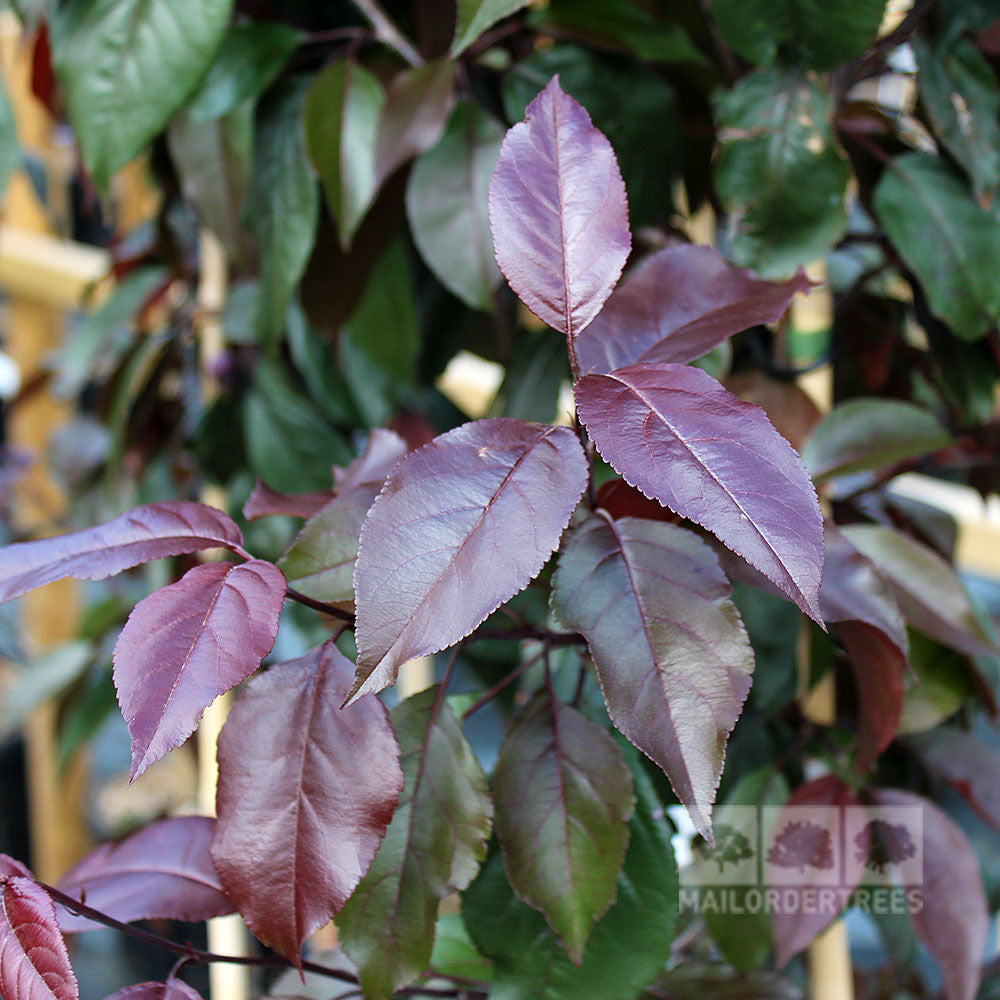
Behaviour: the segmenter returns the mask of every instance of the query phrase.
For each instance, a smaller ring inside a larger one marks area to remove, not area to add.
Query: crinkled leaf
[[[106,190],[112,175],[138,155],[198,87],[228,27],[233,0],[80,0],[55,7],[50,20],[52,51],[63,94],[85,165],[100,188]]]
[[[829,905],[816,905],[817,890],[829,884],[827,868],[805,863],[796,884],[781,886],[783,904],[771,915],[777,962],[779,969],[805,947],[838,917],[839,911]],[[861,804],[854,793],[838,776],[828,775],[806,783],[794,791],[782,809],[772,831],[772,836],[764,851],[768,864],[781,865],[786,842],[781,839],[787,835],[789,825],[801,820],[803,814],[797,810],[806,807],[824,807],[836,809],[838,818],[844,816],[843,809]],[[846,872],[843,886],[852,891],[856,886],[849,884]],[[851,870],[860,879],[862,869],[853,866]]]
[[[273,645],[286,589],[285,579],[276,567],[260,559],[237,565],[220,562],[196,566],[175,583],[158,590],[139,603],[128,618],[114,649],[114,679],[118,698],[132,741],[132,764],[130,776],[133,780],[171,749],[180,745],[194,732],[204,710],[220,695],[242,682],[256,670]]]
[[[814,479],[819,482],[834,476],[877,469],[903,460],[920,456],[947,446],[953,438],[933,414],[914,404],[898,400],[874,398],[854,398],[836,406],[816,427],[802,452],[802,458]]]
[[[458,0],[457,5],[456,28],[450,54],[453,58],[458,56],[494,24],[498,21],[509,16],[527,5],[530,0]]]
[[[395,706],[390,716],[401,748],[401,761],[406,782],[399,805],[371,867],[336,921],[345,952],[358,966],[362,987],[370,1000],[384,1000],[419,976],[430,966],[439,903],[447,894],[467,888],[485,857],[493,810],[484,774],[456,720],[434,686]]]
[[[952,328],[956,335],[967,342],[981,339],[1000,320],[1000,291],[992,264],[1000,255],[1000,220],[977,204],[969,190],[940,157],[925,153],[911,153],[895,158],[885,170],[875,192],[874,204],[879,218],[895,248],[920,281],[932,311]]]
[[[490,181],[497,163],[504,130],[495,119],[475,104],[463,103],[456,108],[440,141],[418,159],[411,174],[407,190],[406,203],[411,232],[424,260],[442,283],[473,309],[491,310],[494,292],[502,279],[494,258],[490,231],[487,199]]]
[[[516,899],[507,881],[500,853],[495,851],[463,898],[463,915],[469,933],[481,953],[494,960],[493,1000],[631,1000],[657,977],[670,955],[678,906],[678,884],[670,837],[672,829],[648,777],[637,760],[632,762],[637,805],[629,826],[629,842],[614,904],[595,925],[580,967],[574,964],[539,912]]]
[[[976,617],[962,584],[952,567],[930,548],[894,529],[879,525],[850,525],[840,529],[849,542],[873,563],[889,585],[907,622],[914,628],[970,656],[997,655],[996,645]]]
[[[635,363],[656,362],[685,363],[704,355],[732,335],[757,324],[777,322],[785,312],[796,293],[809,291],[811,284],[802,272],[785,282],[761,281],[753,272],[733,266],[711,247],[677,244],[651,255],[629,274],[613,293],[593,323],[577,338],[576,351],[581,372],[603,374]]]
[[[399,666],[415,657],[441,650],[459,641],[536,576],[556,546],[586,485],[586,460],[576,435],[570,429],[499,418],[473,422],[452,430],[402,459],[388,478],[363,527],[354,580],[357,607],[358,677],[350,696],[377,691],[394,682]]]
[[[712,804],[722,771],[726,743],[750,688],[754,654],[731,597],[731,588],[710,548],[692,533],[671,524],[628,517],[615,521],[602,516],[593,518],[571,533],[560,558],[553,589],[553,609],[564,626],[580,630],[588,640],[612,721],[633,743],[662,768],[700,831],[710,837]]]
[[[195,990],[179,979],[172,978],[166,982],[145,982],[126,987],[110,996],[106,1000],[202,1000],[201,995]]]
[[[541,690],[515,718],[501,746],[493,778],[497,831],[509,882],[518,897],[542,913],[577,966],[582,962],[585,946],[594,925],[613,902],[628,840],[628,821],[634,809],[631,775],[617,743],[605,730],[547,692]]]
[[[143,919],[167,919],[195,922],[230,913],[236,908],[223,891],[211,859],[210,849],[215,826],[215,819],[199,816],[183,816],[154,822],[118,844],[106,843],[95,849],[65,875],[57,885],[61,891],[122,922],[130,922]],[[60,906],[58,910],[60,927],[67,933],[96,929],[99,925]]]
[[[674,364],[633,365],[606,375],[586,375],[575,387],[578,412],[602,456],[630,483],[671,509],[712,531],[723,543],[763,573],[815,620],[820,621],[818,599],[823,563],[822,522],[816,493],[798,455],[773,427],[762,410],[735,397],[700,369]]]
[[[368,869],[396,807],[403,784],[398,745],[383,704],[375,697],[364,697],[342,710],[354,676],[354,666],[330,641],[301,658],[275,666],[250,682],[235,703],[219,738],[218,822],[212,855],[223,886],[256,936],[298,964],[302,940],[340,911]]]
[[[879,789],[872,792],[874,803],[879,806],[920,808],[923,813],[923,906],[912,914],[913,923],[919,937],[941,968],[947,1000],[974,1000],[979,988],[982,963],[990,925],[990,919],[977,856],[967,837],[958,826],[935,805],[911,793],[896,789]]]
[[[336,221],[342,245],[349,245],[352,237],[376,194],[375,155],[379,121],[386,98],[384,89],[377,78],[356,62],[346,59],[333,62],[313,80],[304,110],[306,139],[311,159],[321,179],[329,208]]]
[[[631,246],[625,190],[614,152],[606,138],[593,126],[585,109],[562,91],[556,75],[527,109],[525,120],[512,128],[506,136],[489,192],[489,215],[498,264],[519,297],[540,319],[566,334],[571,342],[597,315],[618,280]]]
[[[9,1000],[78,1000],[79,990],[56,917],[54,906],[48,894],[30,878],[15,875],[5,878],[0,875],[0,993]]]
[[[0,550],[0,601],[8,601],[36,588],[66,577],[95,580],[103,579],[148,561],[216,547],[239,549],[243,541],[239,528],[225,513],[203,504],[185,501],[172,501],[141,506],[99,526],[64,535],[11,545]]]
[[[755,267],[765,276],[782,276],[826,253],[844,231],[847,220],[843,197],[851,172],[836,143],[831,122],[833,102],[827,90],[799,72],[788,70],[763,70],[747,75],[719,98],[716,116],[723,148],[715,170],[719,195],[732,216],[732,254],[737,263]]]

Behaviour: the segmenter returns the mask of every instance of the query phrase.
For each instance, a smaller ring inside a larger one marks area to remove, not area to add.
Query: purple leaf
[[[630,366],[607,375],[586,375],[574,387],[579,415],[601,454],[627,481],[681,515],[712,531],[722,542],[769,578],[807,614],[821,623],[818,600],[823,564],[822,520],[815,491],[797,454],[773,427],[762,410],[735,397],[702,370],[675,364],[651,364]]]
[[[447,648],[466,636],[498,607],[528,585],[554,551],[587,482],[587,464],[580,442],[570,428],[534,424],[512,419],[486,419],[464,424],[405,457],[394,469],[364,523],[354,577],[357,611],[358,675],[349,697],[380,690],[394,682],[400,666],[408,660]]]
[[[364,452],[344,469],[334,469],[335,488],[338,495],[344,494],[357,486],[381,486],[391,471],[408,450],[405,441],[393,431],[381,427],[371,430]]]
[[[29,869],[19,861],[5,854],[0,853],[0,880],[6,877],[16,876],[33,879],[33,876]]]
[[[151,824],[120,843],[101,845],[66,874],[57,886],[61,891],[122,922],[144,919],[169,919],[185,921],[199,921],[233,912],[235,908],[222,889],[211,858],[210,849],[216,821],[210,817],[186,816],[167,819]],[[66,933],[95,929],[98,925],[59,906],[59,924]]]
[[[711,837],[710,814],[723,766],[726,742],[751,686],[754,655],[736,609],[729,599],[732,590],[709,546],[691,532],[667,523],[630,518],[615,521],[599,515],[572,532],[560,557],[553,590],[553,610],[564,625],[581,631],[588,641],[612,721],[625,736],[664,770],[701,833]]]
[[[510,884],[519,898],[540,911],[564,944],[575,965],[579,965],[593,926],[614,900],[628,841],[628,821],[634,809],[631,775],[613,738],[603,729],[545,691],[540,691],[516,717],[501,747],[493,779],[497,831]]]
[[[0,877],[0,994],[7,1000],[79,1000],[78,986],[57,921],[53,904],[48,894],[31,879],[18,876]]]
[[[286,589],[285,579],[276,567],[260,559],[237,565],[219,562],[196,566],[175,583],[158,590],[139,603],[128,618],[114,649],[114,681],[119,701],[132,741],[132,781],[172,748],[179,746],[194,732],[205,708],[256,670],[273,645]]]
[[[333,492],[286,495],[272,489],[259,478],[242,509],[243,516],[248,520],[254,520],[263,517],[275,515],[309,518],[333,498]]]
[[[977,856],[968,839],[959,827],[938,808],[926,800],[907,792],[895,789],[880,789],[873,792],[873,801],[877,806],[919,808],[923,810],[923,872],[922,907],[911,915],[918,936],[941,967],[947,1000],[974,1000],[980,983],[982,961],[989,931],[990,919]]]
[[[248,684],[234,705],[219,740],[218,826],[212,853],[223,886],[256,936],[297,964],[303,939],[338,913],[368,869],[390,821],[403,785],[398,745],[383,704],[376,697],[365,697],[341,710],[354,676],[354,666],[330,641],[301,658],[271,668]]]
[[[796,293],[809,291],[812,284],[801,270],[793,279],[777,282],[761,280],[754,272],[733,266],[711,247],[682,244],[670,246],[650,256],[626,276],[592,324],[578,338],[575,349],[581,373],[607,373],[633,364],[651,362],[685,363],[702,356],[734,334],[760,323],[774,323],[782,317]]]
[[[146,982],[125,987],[107,998],[107,1000],[202,1000],[201,995],[195,990],[179,979],[173,978],[165,982]]]
[[[199,503],[175,501],[150,504],[132,510],[102,525],[70,534],[7,546],[0,551],[0,602],[8,601],[36,588],[66,577],[95,580],[102,579],[151,560],[222,546],[240,552],[243,540],[238,526],[223,512]]]
[[[829,885],[827,865],[810,863],[816,859],[811,858],[804,864],[796,885],[781,885],[783,905],[772,914],[773,933],[776,950],[776,963],[779,969],[815,939],[839,914],[839,910],[829,905],[816,906],[816,898],[822,898],[822,888]],[[838,821],[843,817],[845,808],[860,805],[859,801],[849,787],[838,776],[828,775],[807,783],[794,791],[783,807],[773,828],[771,842],[766,852],[770,862],[780,864],[771,852],[782,847],[780,840],[790,824],[801,820],[801,807],[835,807]],[[861,878],[861,868],[851,868],[852,874],[858,875],[852,886],[845,877],[843,888],[854,890]],[[834,847],[831,839],[829,847],[832,854]],[[835,857],[827,859],[835,865]]]
[[[489,215],[498,265],[519,297],[540,319],[567,335],[572,349],[573,340],[596,316],[616,284],[631,248],[625,188],[613,149],[603,134],[593,126],[586,110],[562,90],[556,75],[528,107],[524,120],[508,131],[489,191]]]

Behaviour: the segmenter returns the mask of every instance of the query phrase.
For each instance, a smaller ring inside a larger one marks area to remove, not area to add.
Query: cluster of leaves
[[[132,742],[132,779],[189,738],[216,697],[240,688],[219,742],[218,818],[167,819],[87,858],[57,887],[41,887],[16,860],[0,860],[0,992],[9,1000],[73,1000],[78,994],[61,933],[158,916],[197,921],[235,911],[282,962],[351,982],[373,1000],[397,994],[610,999],[681,994],[740,975],[767,997],[792,989],[788,981],[755,979],[772,954],[785,967],[837,914],[708,919],[676,954],[677,877],[664,805],[677,801],[709,842],[714,804],[919,806],[924,812],[925,905],[908,926],[940,963],[949,1000],[971,1000],[980,982],[989,908],[976,847],[935,800],[952,784],[995,829],[1000,756],[970,730],[995,710],[997,638],[951,566],[955,538],[939,514],[892,492],[895,475],[915,468],[995,489],[1000,299],[992,263],[1000,246],[997,18],[986,3],[921,3],[880,39],[884,3],[714,0],[708,5],[554,0],[538,9],[509,0],[379,4],[43,0],[19,5],[34,34],[35,91],[75,129],[84,187],[107,194],[118,171],[145,150],[164,197],[158,220],[116,247],[117,290],[56,358],[55,387],[87,409],[63,441],[63,470],[101,525],[0,549],[0,601],[65,577],[101,581],[156,560],[223,550],[137,602],[116,636],[109,675]],[[822,421],[796,386],[789,305],[813,286],[799,267],[826,256],[835,299],[831,356],[838,404]],[[487,415],[461,412],[438,378],[461,348],[502,364],[505,377]],[[199,227],[214,233],[234,275],[218,351],[198,285],[213,262]],[[798,665],[839,680],[838,718],[820,727],[798,705]],[[509,718],[489,777],[471,746],[464,721],[491,701]],[[392,706],[380,696],[410,659],[441,654],[441,683]],[[302,942],[333,917],[353,972],[303,963]],[[829,867],[830,845],[792,827],[773,860],[800,870]],[[722,221],[718,250],[683,238],[702,204]],[[100,656],[80,647],[53,671],[60,689]],[[174,978],[120,996],[189,997],[191,989]],[[233,515],[197,501],[206,482],[226,487]],[[69,716],[84,733],[92,692],[85,683]],[[297,655],[264,666],[282,629]],[[561,385],[570,382],[575,418],[558,424]],[[439,916],[442,899],[461,893],[461,920]],[[804,782],[805,759],[823,759],[830,774]],[[890,107],[890,83],[913,93]],[[215,957],[174,945],[188,962]],[[727,969],[697,969],[720,952]],[[319,613],[305,627],[292,605]]]

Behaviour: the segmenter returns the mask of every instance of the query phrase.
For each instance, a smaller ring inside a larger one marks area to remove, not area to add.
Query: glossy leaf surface
[[[571,342],[597,315],[619,278],[631,246],[625,190],[614,152],[604,135],[594,128],[585,109],[562,91],[557,75],[529,106],[524,121],[514,126],[506,136],[489,192],[489,212],[497,262],[516,294],[539,318],[565,334]]]
[[[808,291],[811,285],[803,273],[783,283],[763,281],[750,271],[735,267],[711,247],[680,244],[663,249],[647,258],[619,284],[594,322],[576,339],[576,351],[581,373],[605,374],[633,364],[651,362],[685,363],[704,355],[732,335],[757,324],[776,322],[785,312],[796,293]]]
[[[670,363],[631,366],[607,375],[585,375],[575,387],[578,412],[602,456],[630,483],[671,509],[713,532],[723,543],[762,572],[809,615],[819,621],[818,597],[823,565],[822,525],[816,493],[796,452],[773,428],[763,411],[725,391],[712,377],[697,369]]]
[[[455,644],[531,581],[554,550],[585,487],[587,470],[582,448],[572,430],[507,419],[489,419],[463,425],[404,457],[394,469],[364,523],[355,574],[357,613],[358,677],[350,696],[380,690],[394,681],[400,664]]]
[[[594,925],[613,901],[628,839],[628,822],[634,807],[631,776],[616,742],[606,731],[545,691],[540,691],[515,718],[500,749],[493,780],[498,836],[509,881],[517,897],[542,912],[577,966],[582,962],[585,946]]]
[[[155,592],[136,605],[121,633],[114,649],[114,679],[118,698],[132,741],[132,780],[170,750],[182,744],[195,730],[203,712],[216,698],[253,674],[274,643],[286,588],[285,579],[275,566],[259,559],[242,564],[212,563],[193,568],[179,581]]]
[[[562,552],[554,584],[553,609],[564,626],[580,630],[588,640],[612,722],[641,750],[662,768],[700,831],[710,836],[712,806],[722,771],[726,741],[740,713],[751,684],[753,653],[736,609],[730,600],[731,588],[710,548],[692,533],[673,525],[629,517],[614,521],[602,516],[591,519],[571,534]]]
[[[50,896],[32,880],[18,875],[0,879],[0,992],[10,1000],[77,1000],[79,992]]]
[[[212,855],[223,886],[256,936],[296,963],[304,938],[340,911],[369,867],[393,814],[403,784],[398,745],[385,708],[375,697],[363,698],[341,710],[354,676],[354,665],[330,642],[299,659],[279,664],[249,683],[234,705],[219,740],[218,822]]]
[[[182,500],[141,506],[99,526],[60,536],[7,546],[0,551],[0,601],[8,601],[36,588],[66,577],[95,580],[103,579],[145,562],[215,547],[239,548],[243,540],[237,525],[222,511],[197,503]]]
[[[399,805],[371,867],[336,920],[344,949],[357,965],[365,995],[373,1000],[386,1000],[399,988],[419,977],[430,965],[440,901],[449,893],[463,890],[472,881],[485,857],[493,810],[486,779],[457,721],[434,686],[395,706],[390,717],[401,747],[401,762],[406,782]]]

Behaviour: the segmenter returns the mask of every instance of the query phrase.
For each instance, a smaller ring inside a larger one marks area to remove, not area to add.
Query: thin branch
[[[540,660],[544,651],[540,652],[522,662],[519,666],[502,678],[499,682],[489,689],[471,706],[463,713],[462,720],[466,720],[495,698],[526,671]]]
[[[286,591],[286,597],[314,610],[347,623],[353,628],[355,622],[355,615],[331,604],[313,599],[289,587]]]
[[[580,633],[555,632],[542,627],[534,626],[508,629],[480,628],[471,633],[465,642],[486,640],[515,641],[531,639],[542,641],[553,647],[558,647],[570,645],[581,645],[586,643],[586,639]]]
[[[423,60],[414,46],[400,31],[379,5],[377,0],[352,0],[353,4],[369,22],[374,30],[377,38],[389,47],[395,50],[410,66],[417,67],[423,65]]]

